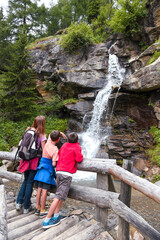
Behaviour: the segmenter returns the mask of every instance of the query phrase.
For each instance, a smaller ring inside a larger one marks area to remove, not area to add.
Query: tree
[[[19,33],[18,39],[16,41],[13,45],[13,52],[12,54],[5,72],[1,76],[3,84],[3,93],[1,102],[6,116],[12,120],[19,120],[27,118],[31,115],[34,108],[34,102],[36,98],[35,89],[36,85],[33,79],[33,73],[29,66],[29,54],[26,48],[27,42],[27,36],[24,30]]]
[[[135,33],[140,32],[140,26],[141,28],[140,21],[144,16],[145,16],[147,12],[146,8],[146,4],[147,0],[131,0],[133,1],[127,0],[118,0],[118,5],[112,18],[110,22],[110,26],[113,30],[115,32],[121,33],[126,35],[130,37],[133,37]]]
[[[9,47],[11,43],[10,42],[10,37],[9,39],[10,33],[10,27],[8,23],[3,14],[3,8],[1,8],[0,11],[0,70],[3,70],[5,65],[7,62],[7,58],[9,58],[10,54],[10,47]]]
[[[42,7],[38,7],[37,2],[33,3],[32,0],[9,0],[8,5],[8,21],[10,25],[12,30],[11,34],[14,38],[15,37],[18,35],[19,29],[21,29],[24,25],[28,36],[32,39],[33,38],[37,38],[41,36],[39,30],[42,25],[42,19],[44,20],[46,16],[46,10],[44,4]]]
[[[89,23],[91,23],[93,19],[96,19],[99,14],[100,3],[99,0],[88,0],[87,16],[88,22]]]

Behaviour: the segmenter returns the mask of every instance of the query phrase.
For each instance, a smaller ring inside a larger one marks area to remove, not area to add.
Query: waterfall
[[[93,106],[93,110],[92,117],[87,130],[79,135],[80,138],[82,143],[81,144],[82,150],[84,157],[89,158],[95,158],[103,139],[108,137],[111,133],[110,127],[108,126],[105,130],[105,136],[102,136],[100,129],[100,125],[102,117],[103,113],[104,115],[104,110],[108,109],[108,101],[111,93],[114,86],[119,86],[121,85],[125,75],[125,69],[121,67],[119,63],[118,58],[116,55],[109,53],[108,68],[108,74],[106,78],[106,85],[97,95]],[[108,115],[108,111],[107,110],[106,115],[107,116]]]

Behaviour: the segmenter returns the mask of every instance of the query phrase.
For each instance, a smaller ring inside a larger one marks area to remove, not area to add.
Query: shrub
[[[13,122],[15,121],[8,120],[2,121],[4,120],[0,119],[0,150],[3,151],[9,151],[13,146],[17,147],[20,140],[24,133],[24,132],[28,126],[31,126],[34,119],[34,117],[25,121]],[[47,137],[51,131],[55,129],[64,132],[67,128],[68,119],[61,119],[54,115],[52,116],[45,116],[46,120],[46,131]]]
[[[152,183],[158,182],[156,181],[160,181],[160,175],[156,174],[153,176]]]
[[[157,60],[160,56],[160,51],[155,51],[153,55],[149,60],[147,64],[148,65],[152,64],[153,62]]]
[[[93,31],[91,27],[85,23],[79,23],[81,24],[76,23],[72,23],[70,27],[68,28],[68,32],[67,34],[62,36],[61,45],[64,50],[70,53],[71,53],[82,47],[86,46],[92,43],[93,43]]]
[[[139,22],[146,14],[147,13],[146,8],[146,0],[131,0],[133,1],[127,0],[118,0],[118,6],[110,22],[110,26],[113,31],[127,35],[133,37],[135,33],[140,31],[140,26]]]
[[[152,163],[157,165],[160,166],[160,129],[157,128],[153,126],[152,128],[151,126],[150,133],[154,138],[154,145],[148,150],[148,154],[151,158],[151,161]]]

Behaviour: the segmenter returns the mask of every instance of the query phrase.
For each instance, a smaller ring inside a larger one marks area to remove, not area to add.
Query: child
[[[83,156],[81,152],[81,148],[78,142],[78,135],[75,133],[70,133],[68,137],[69,142],[65,143],[64,143],[59,152],[59,158],[57,163],[56,172],[57,176],[56,180],[57,186],[56,195],[51,205],[48,213],[47,216],[43,222],[43,228],[48,228],[56,225],[60,223],[65,217],[61,215],[60,214],[59,212],[61,208],[63,201],[67,198],[72,179],[72,174],[76,172],[77,170],[77,162],[81,162],[83,160]],[[54,212],[54,217],[52,217],[52,216]]]
[[[33,159],[32,159],[29,161],[24,161],[23,158],[20,162],[19,167],[19,172],[24,173],[24,180],[23,182],[17,198],[16,209],[17,211],[21,210],[21,209],[24,203],[24,210],[23,210],[25,214],[29,212],[31,209],[31,197],[33,189],[34,179],[36,173],[36,169],[39,161],[39,158],[37,157]],[[46,140],[45,127],[45,117],[43,116],[37,116],[34,120],[32,126],[27,128],[27,130],[31,129],[32,130],[36,130],[34,131],[38,134],[37,145],[38,149],[41,145],[43,151],[43,147],[44,148],[47,138]]]
[[[40,163],[37,169],[37,172],[34,179],[36,181],[38,181],[37,200],[37,207],[35,211],[35,215],[40,215],[41,218],[47,215],[48,212],[45,210],[45,206],[47,195],[47,191],[51,189],[56,186],[55,181],[56,176],[54,168],[56,165],[57,160],[58,162],[58,151],[59,151],[56,145],[56,143],[60,140],[60,136],[62,136],[66,138],[65,134],[62,133],[56,130],[52,131],[48,139],[46,144],[45,144]],[[40,198],[41,200],[41,205],[40,202]],[[42,196],[41,198],[41,194],[42,192]]]

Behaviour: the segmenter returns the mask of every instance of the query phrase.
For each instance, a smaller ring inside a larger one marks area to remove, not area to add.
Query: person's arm
[[[47,141],[46,135],[45,134],[39,138],[41,138],[41,144],[42,152]]]
[[[57,165],[58,157],[59,157],[58,148],[57,148],[52,157],[52,165],[55,167]]]
[[[60,136],[64,137],[62,138],[68,139],[66,135],[62,132],[60,132]]]
[[[42,151],[43,151],[46,141],[47,140],[45,140],[41,142]]]
[[[83,156],[81,152],[81,147],[80,146],[76,149],[75,154],[75,159],[77,162],[81,162],[83,160]]]

